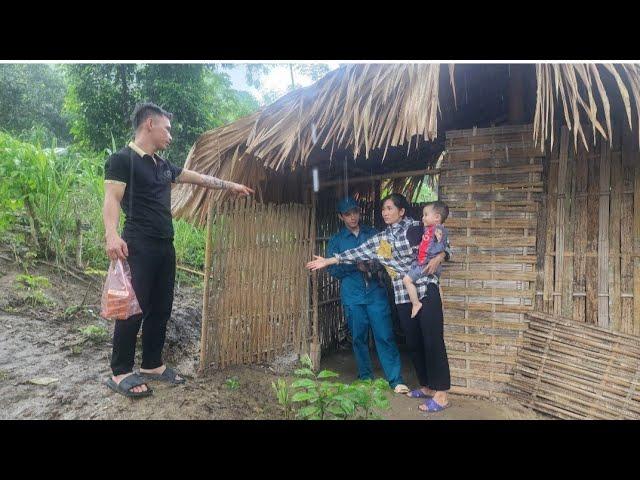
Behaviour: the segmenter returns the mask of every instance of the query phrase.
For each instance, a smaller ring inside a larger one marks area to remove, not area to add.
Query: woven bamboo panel
[[[511,385],[516,392],[512,394],[534,409],[564,419],[640,419],[640,338],[560,317],[536,312],[528,315],[529,327],[524,335],[524,342],[518,354],[516,367]]]
[[[543,200],[539,224],[537,250],[539,271],[536,289],[536,311],[569,318],[618,332],[640,336],[640,174],[640,158],[635,134],[624,128],[618,128],[620,134],[612,137],[612,145],[598,141],[588,152],[579,141],[576,150],[567,129],[562,128],[559,146],[548,158],[548,188]]]
[[[445,320],[445,339],[452,377],[452,392],[493,397],[505,397],[526,326],[525,314],[533,310],[536,276],[536,244],[539,205],[543,189],[543,153],[533,145],[531,125],[525,125],[446,132],[446,151],[439,182],[439,197],[450,206],[450,218],[446,221],[453,253],[452,261],[446,264],[442,279]]]
[[[308,347],[311,334],[309,276],[301,259],[311,258],[311,207],[299,204],[265,205],[246,198],[225,202],[210,209],[207,231],[207,256],[205,260],[205,283],[200,370],[213,366],[221,368],[230,365],[270,362],[277,355],[293,351],[299,353]]]

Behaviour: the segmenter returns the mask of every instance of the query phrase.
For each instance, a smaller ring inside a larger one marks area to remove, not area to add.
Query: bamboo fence
[[[446,263],[442,277],[443,302],[445,318],[445,339],[452,377],[452,392],[491,397],[502,397],[506,394],[526,325],[525,314],[533,309],[534,289],[536,278],[536,232],[539,202],[543,189],[541,175],[543,168],[540,150],[534,146],[532,125],[452,131],[446,133],[446,152],[439,181],[439,198],[450,206],[450,216],[446,222],[453,254],[451,261]]]
[[[529,314],[529,327],[524,335],[524,343],[520,350],[514,376],[511,385],[515,391],[513,395],[532,408],[556,417],[567,419],[640,419],[640,338],[557,316],[536,312]]]
[[[312,256],[312,213],[309,205],[291,204],[278,205],[258,203],[251,199],[241,198],[210,207],[208,218],[200,366],[201,372],[212,366],[220,368],[230,365],[270,362],[278,355],[293,351],[299,354],[307,351],[312,338],[309,276],[304,266],[304,260]]]

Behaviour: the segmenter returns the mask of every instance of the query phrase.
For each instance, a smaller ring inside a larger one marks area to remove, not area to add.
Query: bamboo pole
[[[437,169],[425,169],[402,172],[377,175],[373,175],[350,178],[348,183],[352,185],[359,183],[364,183],[389,179],[400,178],[405,178],[428,175],[435,175],[441,173],[443,169],[439,168]],[[339,178],[341,179],[320,182],[319,187],[322,188],[344,184],[344,178]],[[313,184],[308,184],[307,187],[309,189],[313,188]]]
[[[600,157],[590,156],[588,160],[589,169],[587,191],[593,194],[587,198],[587,223],[586,227],[587,247],[587,252],[598,253],[599,226],[599,217],[598,215],[601,195],[600,194]],[[598,309],[599,305],[598,294],[598,282],[599,264],[598,257],[586,257],[585,266],[586,304],[585,323],[598,324]],[[591,132],[588,131],[584,133],[589,136]]]
[[[315,370],[319,370],[321,357],[321,347],[319,339],[318,314],[318,272],[311,272],[312,290],[312,302],[313,306],[312,319],[312,341],[310,347],[310,356]],[[311,239],[311,244],[315,252],[316,240],[316,222],[317,200],[317,194],[312,192]]]
[[[640,253],[640,167],[638,164],[640,161],[640,156],[636,150],[635,158],[634,181],[634,206],[633,229],[633,246],[635,255],[634,262],[634,267],[633,274],[634,278],[633,297],[634,295],[633,332],[634,335],[640,335],[640,259],[638,256]]]
[[[565,272],[564,265],[564,259],[566,212],[565,208],[566,206],[565,197],[567,193],[567,174],[569,135],[568,129],[564,127],[561,132],[561,136],[557,185],[556,208],[557,215],[555,243],[556,247],[554,274],[555,272],[555,291],[560,292],[563,286],[563,276]],[[560,315],[562,298],[554,295],[553,300],[553,310],[556,315]]]
[[[200,276],[204,277],[205,275],[205,273],[200,271],[194,270],[180,265],[176,265],[176,268],[180,270],[194,274]]]
[[[633,268],[634,262],[633,255],[633,240],[638,234],[633,232],[633,220],[622,219],[621,224],[621,230],[620,234],[621,242],[620,248],[621,258],[621,267],[620,271],[621,281],[621,332],[633,334],[634,294],[633,296],[634,282]],[[628,128],[623,128],[622,149],[622,194],[621,211],[623,216],[634,211],[634,199],[633,190],[635,178],[634,172],[637,160],[636,154],[637,150],[634,146],[634,137]]]
[[[201,376],[206,368],[206,363],[208,359],[209,327],[210,318],[209,315],[210,277],[212,268],[211,262],[212,256],[212,235],[214,211],[214,202],[210,202],[208,212],[206,234],[205,259],[204,284],[203,293],[203,304],[201,326],[200,359],[200,363],[198,372]]]
[[[610,326],[609,311],[609,238],[610,216],[610,177],[611,155],[608,142],[601,142],[600,175],[599,224],[598,249],[598,309],[597,324],[601,327],[606,327]]]
[[[609,268],[609,304],[610,326],[615,331],[621,331],[621,226],[622,214],[621,209],[623,178],[622,177],[622,167],[621,136],[618,134],[613,136],[613,143],[611,157],[611,188],[610,211],[611,213],[609,239],[610,237]],[[619,131],[617,127],[615,130]]]

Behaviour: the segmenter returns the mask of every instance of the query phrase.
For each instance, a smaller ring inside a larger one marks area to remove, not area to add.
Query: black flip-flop
[[[116,392],[130,398],[146,397],[152,395],[153,391],[138,374],[133,374],[126,377],[118,384],[110,377],[106,380],[105,384],[111,389]],[[134,392],[130,390],[137,386],[147,385],[147,390],[142,392]]]
[[[182,384],[186,382],[186,380],[183,376],[179,381],[175,378],[180,374],[170,367],[166,367],[162,374],[153,374],[142,372],[140,372],[140,376],[145,379],[150,380],[156,380],[172,384]]]

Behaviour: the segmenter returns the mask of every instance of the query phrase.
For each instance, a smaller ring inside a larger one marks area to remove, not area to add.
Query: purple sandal
[[[417,390],[413,390],[406,395],[410,397],[411,398],[432,398],[432,396],[428,395],[427,395],[420,389],[415,389]]]
[[[436,402],[433,398],[429,398],[428,400],[423,403],[427,407],[426,410],[422,410],[420,411],[427,412],[438,412],[443,410],[449,407],[451,405],[448,403],[445,405],[441,405]]]

